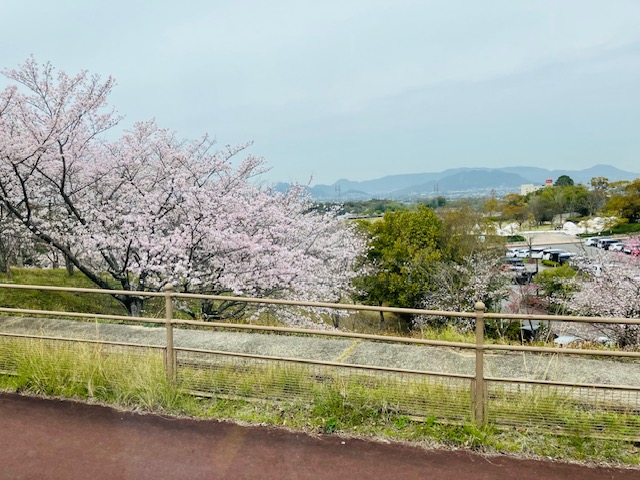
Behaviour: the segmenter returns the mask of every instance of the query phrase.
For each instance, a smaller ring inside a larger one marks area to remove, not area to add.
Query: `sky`
[[[124,118],[120,127],[129,129],[135,122],[154,118],[162,126],[176,131],[181,138],[195,139],[209,133],[222,145],[253,141],[249,153],[264,156],[270,168],[266,179],[314,185],[335,183],[338,179],[367,180],[395,174],[435,172],[458,167],[536,166],[546,168],[580,169],[604,163],[640,173],[640,2],[636,0],[322,0],[184,0],[180,2],[121,0],[0,0],[1,69],[18,68],[30,55],[72,75],[83,69],[118,81],[109,101]],[[0,88],[7,86],[7,79],[0,76]]]

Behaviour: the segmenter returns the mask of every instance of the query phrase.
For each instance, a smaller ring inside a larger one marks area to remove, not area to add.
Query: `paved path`
[[[188,330],[174,329],[175,346],[221,351],[284,357],[336,361],[347,364],[372,365],[437,372],[473,375],[475,371],[475,355],[473,350],[431,347],[402,344],[389,344],[340,338],[290,336],[240,332],[201,330]],[[547,356],[529,353],[496,353],[485,354],[485,374],[490,377],[542,379],[581,383],[640,386],[640,362],[636,362],[561,356]],[[132,326],[53,319],[38,319],[22,317],[0,317],[0,332],[37,334],[63,338],[96,339],[164,346],[166,341],[166,333],[163,327]]]
[[[0,393],[0,479],[93,479],[137,479],[259,479],[263,480],[280,479],[400,479],[479,480],[483,479],[554,480],[638,480],[640,470],[595,468],[559,463],[515,459],[501,456],[486,457],[463,451],[428,450],[395,444],[383,444],[331,436],[314,437],[272,428],[245,427],[223,422],[190,420],[121,412],[109,408],[66,401],[50,400]]]

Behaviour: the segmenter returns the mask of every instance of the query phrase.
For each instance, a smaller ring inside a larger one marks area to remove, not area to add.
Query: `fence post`
[[[176,378],[175,365],[174,343],[173,336],[173,326],[172,322],[173,318],[173,285],[169,283],[164,287],[165,299],[165,313],[166,335],[165,367],[167,378],[170,382],[174,382]]]
[[[484,302],[476,302],[475,307],[476,323],[475,327],[476,339],[476,354],[475,391],[474,420],[477,425],[485,424],[486,419],[486,389],[484,377],[484,328],[485,324],[484,317],[484,313],[486,308]]]

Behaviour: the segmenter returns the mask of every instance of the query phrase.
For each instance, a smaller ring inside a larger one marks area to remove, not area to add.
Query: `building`
[[[553,184],[553,179],[551,178],[547,178],[544,185],[526,184],[522,184],[520,188],[522,189],[520,193],[523,197],[524,196],[530,193],[543,189],[548,186],[552,186]]]
[[[520,188],[521,189],[520,194],[523,196],[545,188],[545,185],[526,184],[522,184]]]

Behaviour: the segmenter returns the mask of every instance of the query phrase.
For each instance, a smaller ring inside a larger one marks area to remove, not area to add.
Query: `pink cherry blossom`
[[[106,103],[115,82],[111,77],[105,80],[82,72],[73,77],[30,59],[18,69],[3,72],[14,83],[0,93],[0,203],[23,230],[24,239],[28,231],[64,256],[100,287],[112,289],[114,279],[122,289],[137,291],[157,290],[170,281],[179,291],[254,296],[284,296],[294,299],[317,300],[338,300],[353,276],[352,264],[365,243],[335,212],[319,213],[297,187],[284,194],[260,186],[257,177],[267,169],[264,159],[250,155],[240,158],[248,144],[218,148],[209,137],[189,141],[177,138],[174,132],[159,127],[154,121],[139,122],[115,141],[108,141],[103,134],[121,120]],[[133,315],[139,312],[140,299],[118,297]]]

